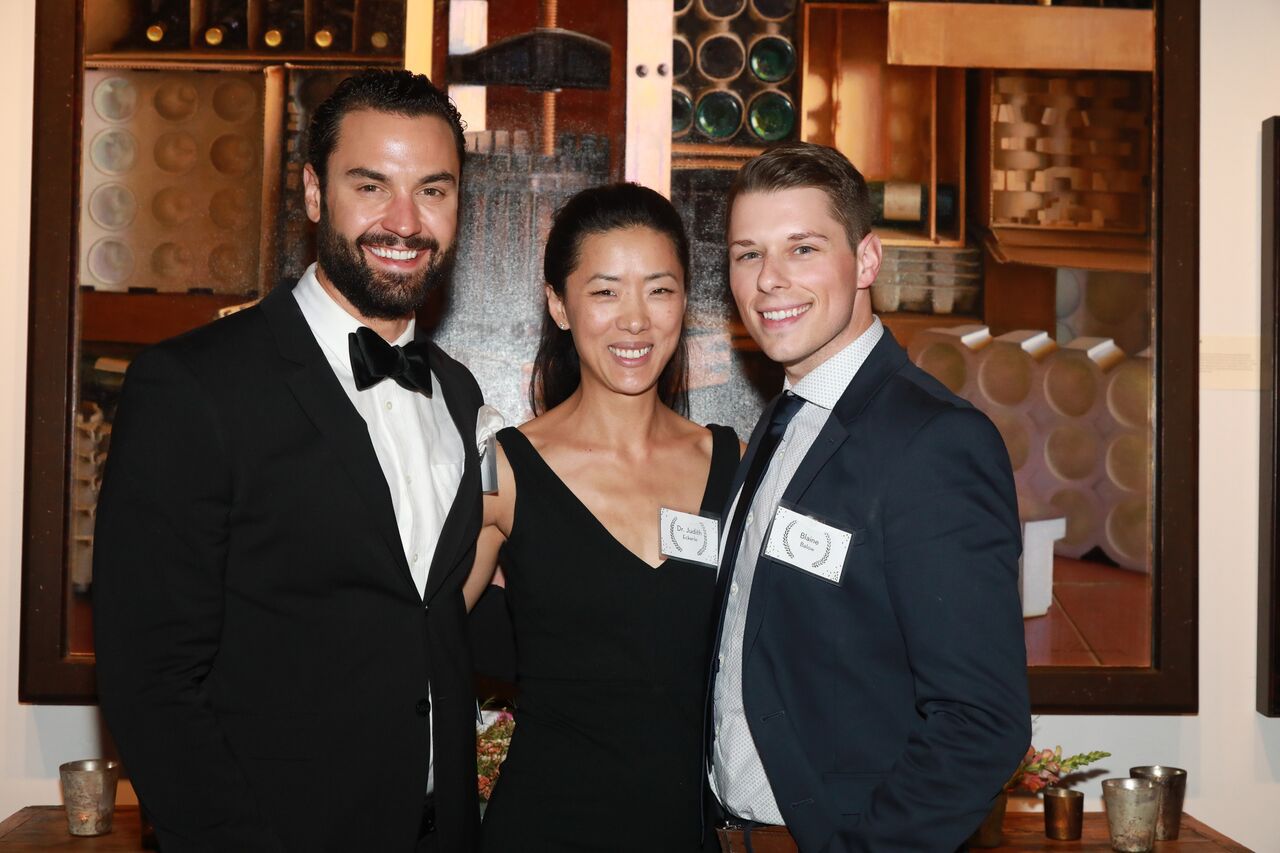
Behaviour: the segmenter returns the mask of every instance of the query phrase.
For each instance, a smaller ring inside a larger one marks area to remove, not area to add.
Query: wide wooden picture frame
[[[1152,219],[1157,237],[1154,247],[1154,490],[1151,666],[1136,667],[1036,667],[1028,671],[1033,707],[1043,713],[1187,713],[1196,711],[1198,687],[1198,387],[1185,379],[1198,370],[1199,106],[1200,6],[1198,0],[1156,0],[1156,84],[1153,94],[1156,162]],[[81,1],[38,3],[35,35],[42,47],[36,56],[32,206],[22,624],[19,694],[22,701],[80,703],[95,701],[95,669],[92,655],[70,653],[66,640],[68,588],[67,547],[72,406],[75,400],[76,284],[79,136],[83,57]],[[1275,651],[1277,620],[1269,620],[1271,649]],[[1274,488],[1275,469],[1265,468]]]

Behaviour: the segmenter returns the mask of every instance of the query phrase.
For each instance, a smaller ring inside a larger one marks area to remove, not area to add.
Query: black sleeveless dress
[[[498,433],[517,484],[513,529],[501,552],[517,649],[518,696],[514,739],[483,820],[481,849],[486,853],[531,853],[581,851],[688,853],[718,850],[713,830],[701,839],[701,788],[704,782],[702,730],[715,569],[670,559],[655,569],[623,547],[561,481],[519,430],[508,428]],[[722,513],[739,456],[738,438],[729,427],[713,426],[712,466],[700,508],[705,513]]]

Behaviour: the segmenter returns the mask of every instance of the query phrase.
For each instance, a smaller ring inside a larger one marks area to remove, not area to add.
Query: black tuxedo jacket
[[[433,711],[437,824],[441,851],[470,851],[478,834],[473,695],[461,585],[471,565],[482,516],[475,428],[481,393],[470,372],[432,345],[429,361],[466,449],[465,471],[430,564],[424,604],[413,582],[397,529],[390,494],[366,428],[327,362],[289,288],[277,288],[257,306],[151,348],[133,361],[124,385],[99,504],[93,573],[99,694],[107,722],[165,851],[352,850],[410,851],[415,847],[428,778],[428,713]]]
[[[760,554],[750,594],[744,637],[743,692],[748,724],[782,815],[803,853],[858,851],[955,851],[976,827],[1030,744],[1030,724],[1023,631],[1017,587],[1020,529],[1008,455],[990,420],[912,364],[887,330],[834,409],[782,496],[783,502],[853,534],[839,586]],[[758,425],[741,465],[736,493],[764,434]],[[733,567],[721,568],[718,641],[724,618],[723,588]],[[760,421],[767,425],[775,400]]]

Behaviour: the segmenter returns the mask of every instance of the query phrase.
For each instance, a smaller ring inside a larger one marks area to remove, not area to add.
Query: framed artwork
[[[991,341],[967,375],[993,369],[1003,387],[973,381],[1010,446],[1029,460],[1063,451],[1044,471],[1027,462],[1021,491],[1087,532],[1064,544],[1050,611],[1025,619],[1032,704],[1044,713],[1194,712],[1197,695],[1197,387],[1183,380],[1198,364],[1199,4],[1193,0],[1158,0],[1143,10],[1099,8],[1091,16],[1141,17],[1153,39],[1135,67],[1067,65],[1050,68],[1028,44],[1002,44],[998,72],[976,60],[939,65],[882,4],[791,0],[676,0],[655,18],[655,0],[490,3],[478,43],[446,51],[449,18],[484,6],[436,0],[337,1],[361,12],[336,42],[315,15],[304,15],[302,40],[252,13],[247,46],[213,45],[202,0],[172,4],[178,23],[116,15],[114,0],[78,0],[37,6],[31,278],[20,697],[32,702],[85,702],[94,697],[91,589],[93,506],[123,368],[140,347],[209,321],[219,311],[295,279],[314,253],[297,197],[301,135],[309,111],[353,66],[409,63],[410,12],[432,20],[432,79],[471,91],[467,191],[455,284],[423,312],[442,347],[472,368],[487,398],[515,421],[527,415],[528,371],[541,317],[540,249],[554,209],[580,187],[632,176],[631,151],[644,151],[688,225],[693,253],[688,321],[693,420],[731,425],[744,437],[781,380],[735,318],[724,288],[723,198],[737,165],[772,141],[801,138],[844,150],[876,186],[894,263],[883,269],[878,314],[916,361],[942,379],[969,355],[957,344],[932,361],[920,340],[942,328],[987,327]],[[533,91],[502,72],[529,43],[520,37],[555,26],[610,48],[589,79],[553,92]],[[1071,108],[1047,111],[1102,133],[1122,172],[1081,204],[1071,182],[1092,182],[1093,159],[1060,169],[1041,149],[1093,150],[1062,128],[1009,118],[1035,113],[1065,91]],[[1074,393],[1091,380],[1094,396],[1048,415],[1001,392],[1053,373]],[[923,274],[954,278],[968,301],[922,307],[911,295]],[[1032,362],[1026,331],[1059,341],[1052,360]],[[1021,192],[1008,180],[1035,169],[1051,191]],[[895,4],[925,15],[947,14],[948,4]],[[1082,306],[1075,315],[1057,310],[1066,291]],[[988,5],[989,27],[999,28],[1004,7]],[[311,0],[289,0],[272,8],[313,9]],[[1265,298],[1275,300],[1274,259]],[[890,44],[907,58],[887,64]],[[247,11],[273,4],[234,0]],[[1273,651],[1277,619],[1265,621]],[[1024,137],[995,138],[1016,125]]]
[[[1280,527],[1276,519],[1280,456],[1277,452],[1277,428],[1280,424],[1277,359],[1280,325],[1276,310],[1280,304],[1280,165],[1280,117],[1271,117],[1262,123],[1262,206],[1261,229],[1262,239],[1260,451],[1258,632],[1257,647],[1257,711],[1267,716],[1280,718],[1280,573],[1277,562],[1280,551]]]

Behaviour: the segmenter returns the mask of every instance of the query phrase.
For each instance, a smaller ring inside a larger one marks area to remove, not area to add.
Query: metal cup
[[[1154,849],[1156,824],[1160,800],[1160,792],[1155,783],[1147,779],[1124,778],[1103,780],[1102,787],[1112,849],[1126,853],[1143,853]]]
[[[1188,772],[1180,768],[1157,765],[1130,768],[1130,776],[1134,778],[1148,779],[1157,784],[1161,794],[1156,831],[1156,840],[1177,840],[1179,833]]]
[[[1082,834],[1083,808],[1084,794],[1077,790],[1054,787],[1044,788],[1044,812],[1045,834],[1048,838],[1056,840],[1073,840],[1080,839]]]
[[[110,833],[112,826],[119,771],[118,762],[101,759],[92,759],[68,762],[60,765],[60,775],[69,831],[74,836],[95,836]]]

